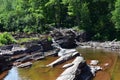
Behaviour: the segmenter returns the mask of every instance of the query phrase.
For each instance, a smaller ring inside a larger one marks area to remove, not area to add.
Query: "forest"
[[[120,0],[0,0],[0,32],[6,32],[4,31],[11,32],[16,32],[35,33],[44,33],[48,31],[52,28],[75,28],[78,30],[84,30],[89,36],[89,40],[100,40],[104,41],[107,40],[111,40],[115,39],[120,40]]]

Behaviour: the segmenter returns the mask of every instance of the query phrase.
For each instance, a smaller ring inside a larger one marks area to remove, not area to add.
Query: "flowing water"
[[[48,68],[44,66],[46,65],[57,59],[56,57],[48,57],[44,60],[39,61],[35,62],[34,62],[33,66],[31,68],[23,69],[18,69],[14,67],[10,70],[8,74],[4,79],[5,80],[54,80],[65,70],[61,68],[62,66],[63,65],[72,61],[72,60],[66,62],[60,65],[55,67],[56,68]],[[87,62],[89,65],[90,60],[99,60],[99,65],[103,67],[103,70],[98,72],[96,75],[96,77],[92,80],[116,80],[120,79],[120,57],[117,53],[113,52],[107,52],[102,50],[88,49],[78,49],[79,53],[80,52]],[[105,63],[109,63],[109,66],[108,66],[104,68],[104,64],[107,64]]]

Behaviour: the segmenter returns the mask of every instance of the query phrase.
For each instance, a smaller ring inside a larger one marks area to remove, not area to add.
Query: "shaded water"
[[[116,64],[115,65],[114,69],[112,73],[112,79],[110,80],[116,80],[120,79],[120,56],[117,56]]]
[[[96,75],[97,76],[93,79],[96,80],[116,80],[120,79],[120,59],[119,55],[113,52],[107,52],[102,50],[88,49],[78,49],[79,53],[80,52],[87,62],[88,64],[90,60],[97,60],[101,61],[99,63],[100,66],[102,66],[106,63],[109,63],[109,66],[106,68],[102,67],[105,69],[103,71],[99,71]],[[16,68],[13,70],[19,71],[17,72],[12,71],[14,72],[14,76],[16,74],[17,75],[18,75],[17,77],[21,77],[22,80],[55,80],[64,70],[63,71],[62,66],[63,64],[60,65],[55,67],[56,68],[48,68],[44,66],[46,65],[57,59],[56,57],[48,57],[44,60],[39,61],[35,62],[34,62],[33,66],[29,69],[21,69],[17,70]],[[19,78],[15,79],[15,77],[14,78],[14,79],[10,78],[11,79],[7,79],[5,80],[20,80],[18,79]],[[69,60],[71,61],[68,61],[65,63],[64,64],[71,62],[73,60]],[[10,75],[8,73],[8,76],[6,78]],[[19,74],[17,73],[19,72]]]

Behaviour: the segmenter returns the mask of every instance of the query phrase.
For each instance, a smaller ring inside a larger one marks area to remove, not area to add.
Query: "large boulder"
[[[73,48],[77,46],[74,38],[70,36],[64,36],[62,39],[58,40],[57,41],[58,44],[63,48],[69,48],[67,49],[72,48]]]
[[[56,30],[56,29],[52,31],[51,34],[51,35],[58,44],[63,48],[72,48],[76,47],[76,41],[75,43],[76,36],[75,32],[70,29],[64,29]]]

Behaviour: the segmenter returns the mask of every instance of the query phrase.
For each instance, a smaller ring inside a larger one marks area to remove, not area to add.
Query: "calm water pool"
[[[103,70],[98,72],[96,75],[96,77],[92,80],[119,80],[120,78],[120,57],[118,53],[116,52],[110,52],[102,50],[90,49],[78,49],[78,50],[87,61],[89,63],[90,60],[99,60],[99,65],[103,67],[104,69]],[[109,63],[109,66],[105,68],[103,66],[107,63]]]
[[[90,60],[97,60],[101,61],[99,63],[100,66],[102,66],[106,63],[109,63],[109,66],[102,71],[99,71],[96,75],[96,77],[92,80],[116,80],[120,79],[120,58],[118,54],[113,52],[107,52],[102,50],[88,49],[76,49],[80,52],[87,62],[88,64]],[[62,66],[63,65],[72,61],[73,60],[67,61],[67,62],[55,67],[56,68],[48,68],[44,66],[46,65],[53,61],[57,59],[57,57],[48,57],[44,60],[43,60],[35,62],[34,63],[32,67],[28,69],[16,69],[15,67],[15,69],[17,72],[14,71],[15,75],[21,79],[18,80],[54,80],[65,70],[61,68]],[[9,79],[3,79],[6,80],[11,80]],[[8,75],[10,78],[9,74]],[[18,79],[13,79],[16,80]]]

